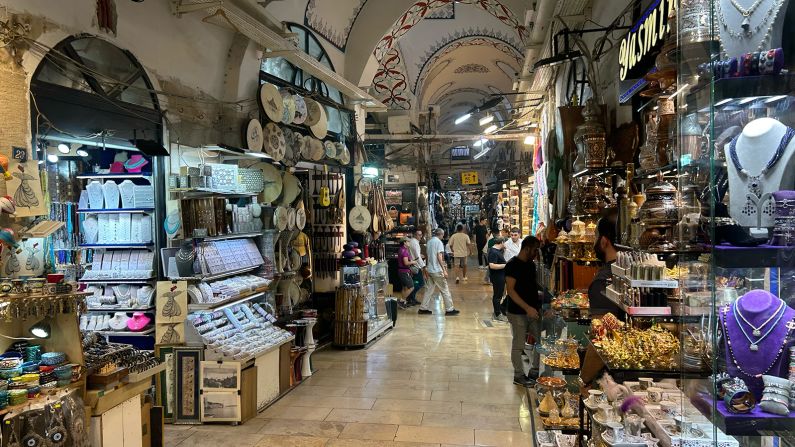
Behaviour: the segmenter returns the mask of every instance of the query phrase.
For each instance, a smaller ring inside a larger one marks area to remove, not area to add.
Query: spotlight
[[[484,131],[484,133],[489,134],[495,132],[498,128],[498,126],[493,124],[491,126],[487,127]]]
[[[525,145],[535,145],[536,143],[536,139],[535,135],[529,135],[525,137],[524,142]]]
[[[479,125],[481,126],[485,126],[485,125],[490,123],[494,120],[494,116],[492,115],[487,115],[479,120]]]
[[[485,144],[488,140],[484,138],[481,138],[473,144],[473,147],[479,147]]]
[[[47,160],[52,163],[54,163],[58,162],[59,158],[57,154],[48,154],[47,156]]]
[[[65,154],[69,153],[71,149],[69,145],[65,143],[59,143],[57,146],[58,151],[61,153]]]
[[[88,157],[88,152],[82,149],[78,149],[76,152],[76,154],[82,157]]]
[[[41,339],[45,339],[50,337],[51,332],[51,328],[50,324],[42,320],[30,327],[29,331],[33,336]]]
[[[471,117],[472,114],[470,113],[466,113],[466,114],[461,116],[455,120],[455,124],[457,125],[467,120]]]

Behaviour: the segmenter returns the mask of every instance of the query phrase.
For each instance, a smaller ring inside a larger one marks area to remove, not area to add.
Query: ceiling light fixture
[[[52,153],[47,155],[47,160],[52,163],[54,163],[58,162],[59,158],[57,154]]]
[[[87,151],[82,149],[78,149],[76,152],[76,154],[82,157],[88,157],[89,155]]]
[[[498,129],[498,126],[494,124],[490,125],[492,126],[487,127],[484,131],[484,133],[489,134],[493,133],[494,132]]]
[[[480,158],[490,151],[491,149],[491,147],[487,146],[485,146],[480,152],[473,157],[474,160],[476,160]]]
[[[534,135],[529,135],[525,137],[524,142],[525,145],[535,145],[536,143],[536,136]]]
[[[60,143],[57,145],[57,149],[60,153],[67,154],[70,152],[71,148],[68,144],[64,143]]]
[[[469,119],[472,115],[472,113],[466,113],[455,120],[455,125],[461,124],[463,122]]]
[[[485,144],[488,140],[484,138],[480,138],[480,139],[476,141],[473,145],[473,147],[479,147],[485,145]]]
[[[490,114],[484,117],[479,120],[479,124],[480,126],[484,126],[494,121],[494,115]]]

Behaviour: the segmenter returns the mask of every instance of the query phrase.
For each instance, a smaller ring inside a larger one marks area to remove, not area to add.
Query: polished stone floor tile
[[[371,398],[336,396],[295,396],[289,395],[282,399],[285,405],[289,405],[297,407],[324,407],[354,409],[371,409],[376,399]]]
[[[363,440],[370,440],[393,441],[398,427],[398,425],[392,424],[353,423],[347,423],[343,431],[339,434],[339,438]]]
[[[410,411],[444,413],[461,415],[461,402],[455,402],[436,401],[420,400],[387,399],[378,399],[373,407],[374,410],[403,411]]]
[[[395,388],[373,387],[367,387],[361,388],[348,388],[344,396],[357,397],[382,398],[387,399],[391,398],[421,400],[430,400],[433,391],[429,389],[407,389]]]
[[[322,421],[311,421],[284,419],[275,419],[271,420],[266,420],[265,423],[259,431],[260,434],[322,437],[331,438],[337,437],[341,433],[345,427],[345,423]]]
[[[434,413],[425,412],[423,416],[422,425],[424,426],[447,427],[479,429],[504,430],[509,430],[522,431],[518,418],[514,417],[488,416],[476,416]]]
[[[420,425],[422,418],[422,412],[391,411],[371,410],[339,409],[333,409],[331,413],[326,417],[327,421],[349,422],[394,424],[403,425]]]
[[[328,438],[311,437],[303,436],[275,435],[265,435],[255,447],[323,447],[328,443]]]
[[[395,440],[398,441],[417,442],[436,443],[450,443],[462,445],[474,445],[474,430],[458,427],[440,427],[400,425],[398,429]]]
[[[318,407],[292,407],[281,402],[277,402],[276,404],[270,407],[258,416],[258,418],[273,419],[286,419],[309,420],[316,420],[321,421],[325,419],[332,410],[332,408]]]
[[[513,431],[475,430],[475,445],[482,446],[515,447],[523,447],[532,446],[534,442],[532,434]]]

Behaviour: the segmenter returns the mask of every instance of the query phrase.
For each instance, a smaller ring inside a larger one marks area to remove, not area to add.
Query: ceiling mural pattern
[[[446,37],[433,45],[420,60],[423,61],[418,67],[419,74],[413,83],[412,91],[417,94],[419,86],[426,80],[431,68],[435,66],[439,61],[451,53],[463,47],[476,46],[489,46],[508,56],[511,60],[516,62],[517,67],[521,67],[522,57],[521,53],[507,37],[494,32],[488,33],[483,33],[482,30],[470,30],[472,33],[462,31]]]
[[[455,2],[449,4],[441,6],[431,11],[426,15],[425,19],[455,19]]]
[[[374,55],[379,62],[385,57],[389,50],[395,46],[398,40],[429,14],[439,8],[455,3],[468,4],[481,8],[515,31],[520,41],[524,41],[528,31],[516,18],[510,9],[497,0],[423,0],[416,3],[405,12],[375,46]]]
[[[446,100],[450,99],[454,96],[466,93],[467,94],[472,94],[477,95],[481,97],[485,97],[491,94],[487,91],[482,89],[471,87],[460,88],[451,90],[446,92],[437,98],[432,100],[428,103],[437,103],[443,105]]]
[[[306,26],[318,34],[341,51],[345,51],[346,45],[352,28],[355,21],[367,0],[309,0],[304,14]]]
[[[457,67],[453,72],[457,74],[482,73],[489,73],[490,71],[487,67],[481,64],[471,63],[472,64],[467,64]]]
[[[389,50],[384,59],[380,62],[373,81],[373,87],[376,97],[390,109],[405,110],[411,109],[411,101],[409,87],[405,73],[405,69],[399,49],[396,47]]]

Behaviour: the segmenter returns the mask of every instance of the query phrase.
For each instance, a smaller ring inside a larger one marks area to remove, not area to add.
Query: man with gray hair
[[[448,274],[445,259],[445,252],[444,245],[441,240],[444,235],[444,230],[438,227],[433,233],[434,236],[427,242],[426,249],[427,261],[426,270],[429,276],[429,285],[426,289],[425,295],[417,314],[430,314],[434,313],[430,309],[432,300],[438,288],[443,300],[446,317],[447,316],[459,315],[460,311],[454,308],[452,299],[447,280]]]

